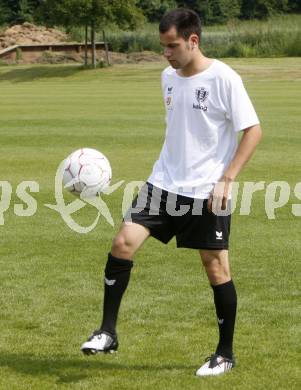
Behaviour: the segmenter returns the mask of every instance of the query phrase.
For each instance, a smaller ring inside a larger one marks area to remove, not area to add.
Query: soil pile
[[[22,24],[10,27],[0,34],[0,51],[6,48],[16,45],[30,45],[63,43],[68,42],[68,36],[64,33],[56,29],[39,26],[26,22]],[[45,51],[38,55],[36,53],[18,58],[17,62],[26,64],[29,63],[84,63],[84,53],[71,52],[61,51],[63,52]],[[156,53],[148,51],[142,51],[144,52],[132,53],[124,53],[110,52],[109,54],[111,64],[138,63],[153,62],[162,61],[163,57]],[[97,56],[97,62],[106,62],[106,56],[104,51],[98,51]],[[88,55],[90,63],[91,52]]]
[[[37,26],[30,23],[26,22],[21,25],[15,25],[11,27],[4,31],[4,33],[0,34],[0,50],[14,45],[31,44],[47,44],[63,42],[67,42],[67,35],[60,31],[52,28],[48,28],[43,26]]]

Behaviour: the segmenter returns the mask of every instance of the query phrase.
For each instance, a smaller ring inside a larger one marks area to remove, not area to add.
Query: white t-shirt
[[[162,87],[166,110],[166,137],[159,158],[154,165],[152,174],[147,181],[160,188],[178,194],[195,198],[206,199],[218,181],[233,158],[237,147],[237,132],[259,123],[257,116],[239,75],[227,65],[218,60],[213,60],[212,64],[204,71],[190,77],[183,77],[178,75],[175,69],[169,66],[162,73]]]

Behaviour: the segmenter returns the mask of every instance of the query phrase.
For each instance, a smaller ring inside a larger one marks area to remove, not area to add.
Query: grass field
[[[114,229],[102,218],[92,233],[81,235],[71,230],[56,212],[45,207],[44,203],[54,203],[54,176],[59,162],[75,149],[84,146],[94,147],[104,152],[110,160],[113,168],[113,182],[146,179],[159,152],[164,134],[164,115],[159,80],[160,72],[164,64],[121,66],[92,71],[84,71],[75,66],[0,67],[0,88],[1,94],[0,117],[1,128],[0,179],[10,181],[13,191],[10,207],[4,214],[4,225],[1,226],[0,267],[0,390],[37,389],[138,389],[190,389],[292,390],[300,388],[300,252],[300,218],[292,214],[292,203],[301,203],[293,193],[294,185],[301,180],[300,94],[301,58],[278,59],[224,60],[241,73],[260,117],[265,136],[255,156],[240,177],[239,181],[287,181],[292,189],[289,204],[276,211],[276,219],[268,220],[264,209],[265,191],[255,193],[250,216],[239,215],[239,208],[233,217],[231,243],[232,270],[239,297],[235,350],[238,364],[236,369],[222,377],[201,379],[194,376],[194,372],[214,349],[217,335],[216,323],[211,292],[196,251],[175,248],[174,240],[167,247],[150,238],[136,257],[130,285],[123,302],[118,329],[120,348],[117,355],[89,357],[82,356],[78,349],[90,332],[99,325],[102,300],[102,274],[111,239],[119,224],[124,186],[105,199],[116,223]],[[15,215],[14,205],[22,203],[16,194],[16,187],[23,179],[39,182],[39,192],[32,194],[37,201],[37,212],[30,218]],[[97,211],[88,205],[74,217],[80,224],[89,225],[94,219]],[[66,199],[73,200],[67,193]]]

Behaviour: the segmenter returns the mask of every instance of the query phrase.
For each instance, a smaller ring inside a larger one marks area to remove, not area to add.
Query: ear
[[[193,49],[198,47],[199,45],[199,39],[197,35],[196,34],[192,34],[189,39],[190,40],[191,48]]]

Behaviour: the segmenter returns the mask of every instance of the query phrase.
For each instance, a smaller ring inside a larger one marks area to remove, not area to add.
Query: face
[[[196,34],[192,34],[187,41],[184,38],[177,36],[177,32],[175,27],[171,27],[168,31],[164,33],[160,33],[160,41],[161,45],[164,49],[164,55],[172,67],[176,69],[181,69],[190,63],[192,59],[195,52],[194,49],[198,47],[198,37]]]

